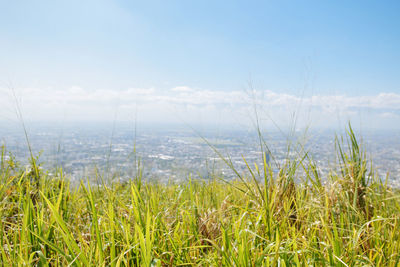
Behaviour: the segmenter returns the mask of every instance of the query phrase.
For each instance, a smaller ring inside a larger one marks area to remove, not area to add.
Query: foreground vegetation
[[[0,229],[1,233],[0,262],[2,266],[22,265],[55,266],[185,266],[189,265],[210,266],[290,266],[294,265],[339,266],[372,265],[397,266],[400,260],[400,193],[375,175],[350,128],[347,145],[337,141],[338,164],[331,172],[326,183],[322,182],[317,167],[305,152],[289,160],[275,173],[265,159],[262,166],[248,165],[248,177],[243,177],[239,172],[237,181],[228,182],[216,177],[210,181],[190,180],[186,183],[170,184],[145,183],[139,168],[135,177],[129,182],[83,183],[73,188],[60,170],[51,176],[39,167],[36,160],[32,156],[30,168],[22,168],[2,149],[0,172]]]

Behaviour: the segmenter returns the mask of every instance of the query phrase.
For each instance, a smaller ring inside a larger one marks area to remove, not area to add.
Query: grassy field
[[[82,182],[79,187],[72,187],[60,170],[51,176],[39,166],[32,156],[30,168],[23,168],[2,148],[0,172],[0,224],[1,234],[0,261],[2,266],[25,265],[52,266],[291,266],[397,266],[400,261],[400,193],[374,174],[373,170],[350,127],[346,142],[337,141],[337,166],[331,170],[327,181],[322,181],[317,167],[306,153],[294,159],[289,159],[279,172],[273,172],[271,166],[264,161],[263,167],[249,163],[249,176],[245,177],[238,173],[238,180],[227,182],[218,177],[208,181],[190,180],[186,183],[172,184],[146,183],[140,171],[128,183],[109,182],[98,185]]]

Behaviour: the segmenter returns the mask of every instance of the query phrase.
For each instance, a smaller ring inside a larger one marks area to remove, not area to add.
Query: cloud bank
[[[329,95],[317,95],[304,97],[268,90],[246,91],[228,91],[199,89],[186,86],[180,86],[164,90],[153,88],[130,88],[122,90],[87,90],[77,86],[65,89],[43,88],[21,88],[15,89],[15,94],[25,117],[32,120],[65,120],[78,121],[93,120],[97,121],[124,120],[132,120],[136,117],[140,120],[154,123],[161,122],[214,123],[231,124],[229,123],[250,124],[254,115],[255,106],[262,122],[288,125],[295,119],[301,125],[327,126],[348,120],[359,120],[367,126],[376,127],[388,127],[400,122],[400,94],[392,93],[381,93],[377,95],[363,96]],[[0,88],[0,119],[15,120],[15,99],[12,92],[9,88]]]

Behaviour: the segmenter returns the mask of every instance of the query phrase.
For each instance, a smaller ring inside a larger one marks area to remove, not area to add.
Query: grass
[[[337,138],[336,145],[338,165],[330,173],[327,181],[322,181],[317,166],[307,153],[287,161],[278,172],[273,172],[264,154],[264,166],[248,165],[248,177],[238,173],[237,181],[225,181],[220,176],[208,181],[190,180],[186,183],[146,183],[139,168],[130,182],[103,182],[101,186],[92,186],[84,181],[77,187],[70,186],[61,169],[52,178],[36,162],[32,155],[31,168],[22,168],[2,146],[0,168],[0,229],[1,233],[0,262],[2,266],[25,265],[50,266],[267,266],[397,266],[400,261],[400,192],[375,175],[350,126],[347,139]],[[233,168],[228,158],[224,161]]]

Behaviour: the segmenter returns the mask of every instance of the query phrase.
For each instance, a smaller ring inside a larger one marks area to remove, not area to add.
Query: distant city
[[[262,129],[263,144],[260,148],[260,140],[255,129],[226,128],[222,129],[184,126],[180,125],[147,126],[123,123],[113,124],[80,123],[64,125],[40,124],[27,126],[28,137],[35,155],[40,155],[39,159],[45,169],[51,171],[60,166],[73,183],[83,179],[94,180],[100,178],[130,180],[137,172],[139,163],[144,179],[159,181],[163,183],[184,181],[190,179],[209,179],[216,176],[225,179],[234,179],[238,175],[227,165],[230,161],[240,175],[249,175],[248,166],[254,170],[256,163],[262,171],[263,153],[275,171],[289,159],[296,159],[306,151],[316,163],[321,177],[326,178],[337,164],[335,145],[335,132],[326,130],[305,132],[299,131],[293,133],[275,130]],[[400,132],[389,131],[362,132],[362,147],[367,153],[367,158],[372,160],[377,175],[384,179],[389,175],[389,181],[393,186],[400,187]],[[22,164],[28,165],[29,153],[22,126],[14,123],[0,128],[0,145],[4,145]],[[298,177],[300,181],[303,174],[300,170]]]

